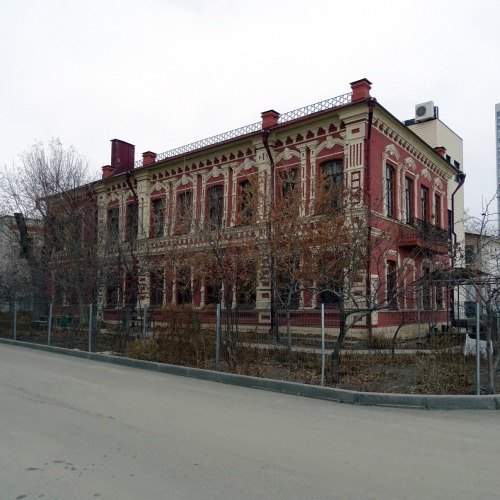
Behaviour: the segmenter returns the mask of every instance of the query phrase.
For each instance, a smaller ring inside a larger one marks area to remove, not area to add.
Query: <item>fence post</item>
[[[18,302],[14,301],[14,309],[13,328],[13,339],[16,340],[17,340],[17,303]]]
[[[321,351],[322,355],[321,368],[321,386],[324,386],[325,370],[325,322],[324,303],[322,303],[321,306]]]
[[[93,324],[92,326],[93,310],[93,305],[91,302],[89,305],[89,317],[88,324],[89,322],[88,333],[88,352],[92,352],[92,330]]]
[[[216,313],[216,351],[215,370],[217,371],[219,370],[220,352],[220,335],[221,313],[221,304],[219,303],[217,304]]]
[[[480,304],[479,299],[477,299],[476,306],[476,395],[480,395],[480,308]]]
[[[49,347],[51,344],[51,337],[52,321],[52,317],[53,303],[49,304],[49,308],[48,327],[48,336],[47,343]]]
[[[148,308],[147,305],[144,305],[143,310],[143,340],[145,341],[147,337],[147,312]]]

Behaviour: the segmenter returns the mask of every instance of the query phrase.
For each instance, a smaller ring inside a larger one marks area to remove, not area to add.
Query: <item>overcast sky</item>
[[[414,117],[415,104],[432,100],[439,107],[441,120],[463,138],[466,204],[476,216],[482,211],[483,200],[490,200],[496,192],[494,103],[500,102],[500,0],[308,0],[0,0],[0,165],[12,165],[29,144],[58,136],[65,145],[72,145],[88,158],[95,170],[110,162],[111,139],[118,138],[136,145],[136,160],[147,149],[158,153],[260,120],[260,112],[270,109],[284,112],[351,91],[348,83],[366,77],[373,83],[372,95],[400,121]]]

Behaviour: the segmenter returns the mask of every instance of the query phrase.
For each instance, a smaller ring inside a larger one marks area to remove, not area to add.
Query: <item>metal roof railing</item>
[[[249,134],[261,131],[262,122],[260,121],[236,129],[213,136],[161,153],[156,156],[156,163],[160,161],[187,153],[212,145]],[[319,112],[331,109],[339,106],[351,103],[352,92],[341,95],[316,103],[281,114],[278,120],[279,125],[284,123]],[[134,163],[134,168],[142,167],[142,160],[139,160]]]

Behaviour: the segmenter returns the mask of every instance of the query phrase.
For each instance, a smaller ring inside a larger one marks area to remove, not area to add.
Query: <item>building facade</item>
[[[102,179],[91,186],[96,205],[100,254],[106,263],[106,280],[101,282],[99,295],[105,319],[117,318],[121,308],[147,306],[153,311],[188,303],[202,311],[218,300],[234,310],[242,301],[254,308],[245,321],[250,325],[265,328],[272,324],[272,306],[287,310],[296,318],[325,304],[333,327],[338,326],[338,316],[350,317],[353,332],[392,332],[401,327],[411,335],[419,321],[435,325],[449,322],[449,292],[425,279],[438,266],[448,265],[452,246],[457,237],[457,214],[463,212],[462,175],[461,139],[453,154],[440,143],[436,120],[408,126],[397,119],[371,95],[371,83],[364,79],[352,83],[349,93],[287,113],[264,111],[259,122],[160,154],[148,151],[137,162],[133,145],[117,139],[112,141],[111,163],[102,168]],[[303,252],[292,266],[294,252],[306,239],[310,238],[310,259]],[[273,251],[271,242],[286,224],[290,232]],[[190,257],[206,258],[210,253],[217,262],[203,268]],[[308,267],[312,261],[323,263],[323,275],[316,274],[320,265]],[[328,212],[318,208],[323,198],[328,198]],[[291,235],[294,217],[303,224]],[[287,277],[281,256],[292,269]],[[323,243],[316,237],[325,228]],[[294,199],[294,210],[284,201]],[[355,253],[362,255],[354,267]],[[218,272],[222,278],[210,281]],[[447,141],[453,144],[454,134]]]
[[[496,157],[497,185],[497,213],[500,214],[500,103],[495,105],[495,135]],[[498,233],[500,236],[500,216],[498,222]]]

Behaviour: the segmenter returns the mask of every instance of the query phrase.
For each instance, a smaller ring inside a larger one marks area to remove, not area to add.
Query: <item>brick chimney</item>
[[[112,166],[108,165],[102,167],[102,179],[106,179],[106,178],[110,177],[114,169]]]
[[[142,153],[143,162],[143,166],[149,165],[155,163],[157,154],[153,152],[149,151]]]
[[[446,149],[444,146],[438,146],[433,149],[438,153],[438,154],[444,158],[445,157]]]
[[[135,146],[122,140],[116,139],[111,140],[112,144],[111,159],[111,165],[114,169],[113,173],[114,175],[126,172],[131,170],[134,168],[135,150]]]
[[[269,110],[261,113],[262,121],[262,129],[267,129],[272,127],[278,124],[278,120],[280,116],[281,115],[277,112],[273,110]]]
[[[365,78],[360,80],[350,83],[352,92],[351,102],[354,102],[368,99],[372,96],[370,96],[371,82]]]

